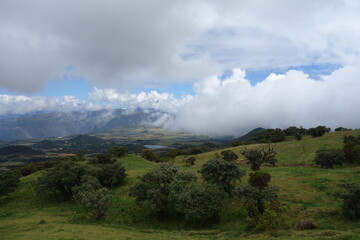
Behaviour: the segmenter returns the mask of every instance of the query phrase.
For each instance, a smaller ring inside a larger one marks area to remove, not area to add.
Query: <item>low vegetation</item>
[[[123,149],[114,149],[107,154],[66,159],[59,159],[46,166],[41,165],[28,167],[23,166],[0,175],[1,179],[12,180],[12,184],[0,184],[0,235],[7,239],[102,239],[106,238],[137,239],[320,239],[360,239],[359,176],[360,169],[357,152],[360,130],[349,132],[344,130],[325,134],[319,137],[312,137],[301,128],[292,128],[285,131],[285,140],[272,145],[266,144],[243,145],[206,152],[198,153],[194,151],[194,155],[182,154],[161,159],[159,164],[136,155],[129,154]],[[301,140],[295,140],[295,134],[301,134]],[[316,161],[319,157],[325,164]],[[3,192],[3,186],[10,186]]]

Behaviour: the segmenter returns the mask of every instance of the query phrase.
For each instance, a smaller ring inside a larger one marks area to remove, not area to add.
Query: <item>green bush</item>
[[[143,175],[138,177],[139,181],[131,190],[130,195],[136,198],[136,201],[138,204],[151,209],[160,215],[168,215],[171,211],[169,204],[170,185],[173,181],[178,171],[178,167],[165,163],[157,164],[159,168]]]
[[[316,153],[315,159],[314,160],[316,164],[323,168],[333,168],[335,164],[336,165],[342,165],[345,161],[345,157],[343,152],[339,150],[335,149],[321,149],[323,150],[318,150]]]
[[[331,129],[326,127],[327,126],[318,126],[315,128],[311,128],[309,129],[309,133],[313,138],[318,137],[319,137],[323,136],[326,132],[330,132]]]
[[[16,171],[7,171],[5,172],[0,172],[0,196],[5,195],[15,190],[15,189],[18,185],[20,181],[19,182],[20,173]]]
[[[341,196],[342,200],[343,200],[342,209],[345,216],[346,217],[350,219],[360,219],[360,184],[350,183],[349,183],[342,185],[342,186],[345,191]]]
[[[205,184],[201,185],[192,183],[184,186],[180,192],[176,194],[174,203],[174,210],[179,214],[184,217],[185,221],[192,223],[200,223],[212,221],[218,218],[219,213],[223,207],[223,198],[222,193],[217,186],[210,184]]]
[[[222,158],[226,161],[232,162],[237,160],[238,158],[238,157],[233,151],[229,150],[225,150],[219,153],[223,156]]]
[[[96,176],[101,184],[102,185],[106,187],[110,188],[121,185],[124,181],[127,175],[125,172],[125,168],[119,163],[115,163],[111,164],[102,164],[97,166],[99,169],[96,174]]]
[[[73,188],[76,186],[81,184],[81,179],[84,175],[89,174],[89,167],[86,165],[81,165],[75,162],[71,161],[65,161],[55,164],[54,168],[48,169],[46,171],[42,176],[38,178],[36,184],[35,182],[35,187],[36,193],[40,195],[44,194],[48,194],[59,195],[66,198],[71,198],[73,195]]]
[[[191,158],[187,158],[185,161],[185,166],[188,167],[193,166],[195,163],[196,158],[194,157],[189,157]]]
[[[116,162],[117,161],[113,158],[111,157],[113,156],[107,153],[99,153],[101,154],[97,154],[93,160],[92,158],[89,162],[92,164],[111,164]]]
[[[268,187],[268,185],[271,179],[271,175],[269,173],[259,172],[249,173],[249,181],[248,179],[249,184],[255,187],[257,187],[261,189]]]
[[[247,163],[251,165],[251,169],[254,171],[260,170],[260,166],[262,165],[263,161],[262,156],[263,156],[261,151],[256,149],[249,150],[245,149],[242,153],[245,157],[247,159]]]
[[[160,157],[155,153],[151,150],[146,149],[146,150],[143,151],[143,157],[149,161],[154,162],[156,163],[161,162]]]
[[[228,193],[231,193],[235,182],[245,175],[246,171],[239,168],[239,166],[235,163],[217,159],[213,159],[208,161],[204,164],[199,172],[201,173],[203,178],[206,182],[214,184],[218,186],[222,190]]]
[[[110,205],[111,199],[111,193],[109,189],[102,187],[97,179],[93,177],[85,175],[82,179],[82,185],[74,187],[74,200],[80,204],[86,207],[89,215],[92,219],[99,220],[104,218],[106,212]]]
[[[276,201],[278,198],[278,188],[270,186],[271,187],[266,187],[262,189],[255,187],[251,185],[241,185],[234,189],[234,195],[243,203],[244,203],[249,216],[255,216],[261,214],[265,211],[265,204],[271,202]]]
[[[109,149],[109,150],[111,154],[113,157],[117,157],[119,158],[125,156],[128,152],[128,148],[123,146],[116,146]]]

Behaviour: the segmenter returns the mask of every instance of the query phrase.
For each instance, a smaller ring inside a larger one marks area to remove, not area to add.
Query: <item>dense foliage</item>
[[[96,178],[86,175],[82,179],[82,185],[74,187],[74,200],[80,204],[86,207],[90,218],[97,220],[103,219],[107,210],[110,205],[111,199],[111,195],[110,190],[106,188],[101,186],[99,182]]]
[[[360,219],[360,184],[348,183],[343,185],[343,187],[345,191],[346,192],[341,195],[342,201],[343,199],[342,209],[345,216],[350,219]]]
[[[123,146],[117,146],[110,148],[109,151],[113,157],[117,157],[119,158],[125,156],[128,152],[128,148]]]
[[[344,163],[345,159],[344,153],[342,151],[335,149],[321,149],[316,152],[316,156],[314,160],[316,164],[323,168],[333,168],[335,164],[336,165],[341,165]]]
[[[232,162],[237,160],[238,158],[238,157],[233,151],[229,150],[224,150],[219,153],[221,154],[223,159],[226,161]]]
[[[5,195],[15,190],[20,181],[19,182],[20,173],[16,171],[11,171],[1,172],[0,170],[0,196]]]
[[[330,132],[331,129],[326,127],[327,126],[318,126],[314,128],[310,128],[309,130],[309,134],[313,137],[315,138],[316,137],[320,137],[324,135],[325,133]]]
[[[199,172],[201,173],[203,178],[206,182],[211,183],[217,185],[221,189],[230,194],[234,187],[234,183],[238,180],[245,175],[246,171],[239,168],[239,166],[235,163],[217,159],[213,159],[208,161],[204,164]]]

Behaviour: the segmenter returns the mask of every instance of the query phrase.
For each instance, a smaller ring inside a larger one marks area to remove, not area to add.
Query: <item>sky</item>
[[[33,113],[41,111],[71,111],[122,108],[151,108],[161,110],[165,114],[152,124],[172,130],[185,130],[200,134],[225,135],[240,135],[256,127],[283,128],[294,125],[308,127],[320,125],[359,128],[360,114],[357,110],[360,102],[360,0],[252,0],[195,1],[185,0],[154,0],[150,1],[130,0],[107,0],[103,1],[85,0],[31,0],[0,1],[0,115]]]

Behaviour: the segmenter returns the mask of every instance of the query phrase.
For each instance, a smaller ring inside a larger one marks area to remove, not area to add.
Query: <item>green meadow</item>
[[[292,227],[290,230],[264,232],[260,234],[252,234],[245,231],[246,227],[245,213],[235,198],[224,200],[229,202],[221,213],[219,222],[211,225],[191,226],[177,219],[158,219],[150,210],[137,206],[133,197],[129,196],[130,188],[137,182],[137,177],[151,170],[156,168],[156,164],[148,161],[137,155],[128,155],[118,160],[126,169],[128,175],[124,185],[112,190],[112,202],[105,219],[100,221],[91,221],[86,218],[86,210],[75,202],[47,197],[36,196],[32,184],[42,173],[38,172],[22,178],[19,187],[9,195],[0,197],[0,239],[60,239],[64,240],[97,239],[190,239],[320,239],[345,240],[360,239],[360,221],[351,221],[343,217],[341,213],[341,201],[335,196],[341,189],[338,185],[348,182],[360,183],[360,166],[346,165],[332,169],[321,169],[313,164],[313,160],[316,150],[323,148],[342,148],[342,137],[347,134],[360,135],[360,129],[349,132],[341,132],[329,133],[319,138],[312,138],[308,136],[299,141],[290,138],[281,143],[273,144],[277,152],[278,163],[275,167],[269,166],[262,166],[262,170],[271,174],[271,184],[280,187],[279,197],[287,210],[286,214]],[[224,149],[197,155],[195,165],[191,167],[185,167],[184,160],[191,156],[179,156],[171,161],[180,167],[181,171],[190,171],[197,174],[200,181],[200,176],[197,172],[206,161],[213,158]],[[244,158],[240,153],[244,148],[262,148],[261,144],[250,145],[227,148],[239,155],[238,163],[249,172],[251,171]],[[300,231],[295,229],[295,224],[302,219],[310,219],[317,225],[317,229]],[[248,182],[246,177],[236,184],[242,184]]]

